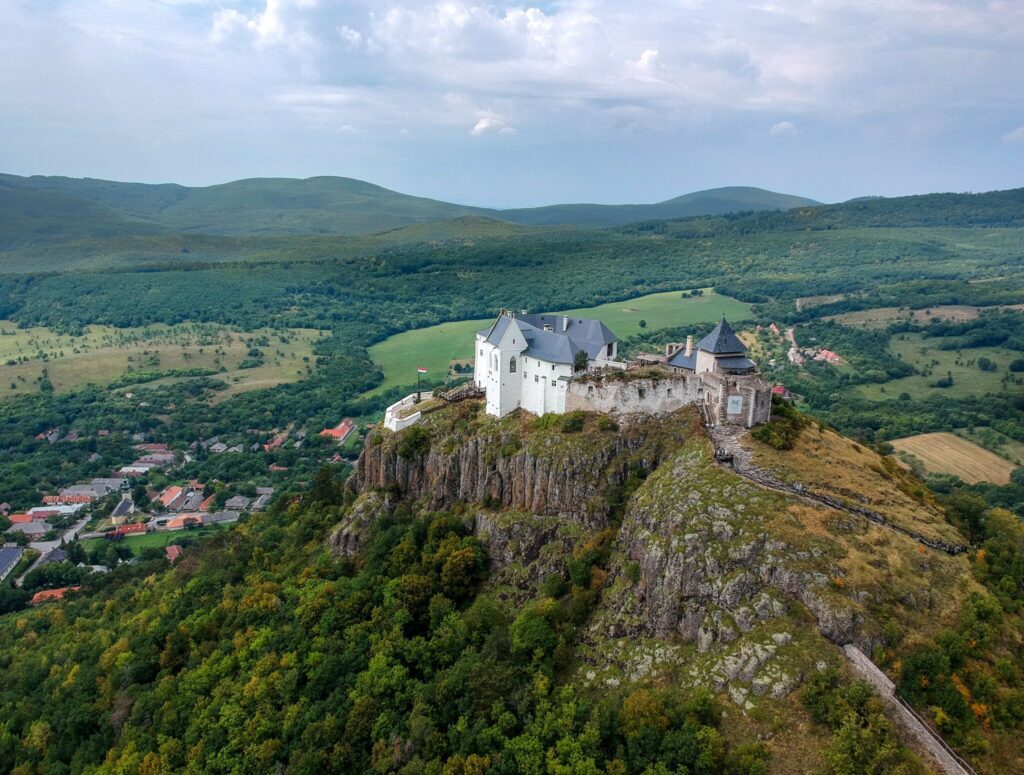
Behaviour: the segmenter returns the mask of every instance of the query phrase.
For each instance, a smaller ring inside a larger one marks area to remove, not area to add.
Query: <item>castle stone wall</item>
[[[745,375],[733,376],[710,372],[698,373],[675,371],[652,377],[611,377],[571,380],[567,386],[564,411],[591,411],[615,414],[629,414],[634,413],[657,414],[673,412],[683,407],[698,404],[706,405],[714,422],[750,427],[767,421],[770,417],[771,394],[769,385],[758,375]]]
[[[666,374],[658,378],[572,380],[568,385],[565,406],[566,412],[580,410],[619,414],[640,413],[656,414],[668,413],[698,402],[701,383],[697,376]]]

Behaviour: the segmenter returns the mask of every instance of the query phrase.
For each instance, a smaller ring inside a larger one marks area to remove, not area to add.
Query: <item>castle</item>
[[[627,370],[638,365],[617,359],[617,337],[600,321],[561,315],[516,314],[504,309],[491,326],[476,333],[474,384],[486,395],[486,412],[499,418],[520,407],[537,415],[580,410],[620,413],[636,412],[657,413],[668,412],[689,405],[699,405],[709,422],[753,427],[770,419],[771,386],[762,378],[756,364],[747,357],[746,349],[724,317],[712,331],[695,345],[689,336],[685,345],[669,344],[664,357],[658,357],[657,374],[638,372],[634,378]]]

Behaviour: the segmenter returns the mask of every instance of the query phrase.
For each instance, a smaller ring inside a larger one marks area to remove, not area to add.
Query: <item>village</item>
[[[266,484],[242,487],[215,479],[207,482],[178,475],[180,470],[202,458],[267,454],[286,446],[300,450],[308,439],[305,431],[288,428],[274,432],[263,442],[239,443],[216,436],[195,441],[183,449],[149,439],[141,432],[131,435],[133,457],[103,476],[81,479],[54,492],[41,493],[38,505],[16,510],[9,502],[0,502],[0,525],[6,525],[0,546],[0,582],[21,586],[29,574],[49,566],[73,567],[92,573],[106,573],[119,564],[136,562],[137,552],[144,548],[160,552],[172,564],[179,560],[195,537],[230,526],[249,514],[266,510],[277,492],[273,477],[285,475],[289,468],[272,462],[266,466]],[[329,450],[350,441],[358,426],[347,417],[338,424],[317,432]],[[53,445],[72,444],[86,439],[83,433],[52,428],[37,435],[35,441]],[[79,587],[73,584],[37,590],[31,599],[32,605],[57,600]],[[100,439],[110,438],[112,431],[101,429],[94,434]],[[341,463],[341,451],[334,451],[327,462]]]

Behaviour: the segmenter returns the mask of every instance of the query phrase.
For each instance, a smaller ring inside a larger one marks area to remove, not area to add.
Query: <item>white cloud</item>
[[[775,124],[769,129],[769,134],[773,136],[792,134],[796,132],[796,128],[795,124],[789,121],[783,121]]]
[[[487,134],[511,134],[515,133],[515,129],[508,125],[502,120],[493,116],[481,116],[471,129],[470,134],[474,136],[479,136]]]
[[[1003,135],[1003,139],[1005,142],[1014,143],[1024,143],[1024,126],[1021,126]]]

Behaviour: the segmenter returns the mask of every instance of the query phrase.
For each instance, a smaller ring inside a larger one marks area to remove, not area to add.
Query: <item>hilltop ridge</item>
[[[22,177],[0,173],[0,192],[8,204],[30,214],[31,208],[19,200],[42,203],[41,194],[66,207],[78,202],[82,217],[90,216],[103,223],[111,219],[151,230],[230,236],[245,235],[365,235],[406,226],[477,216],[528,226],[576,225],[606,227],[655,218],[675,218],[698,215],[714,215],[745,210],[774,210],[819,204],[813,200],[749,187],[720,188],[686,194],[660,203],[620,205],[575,204],[505,210],[457,204],[404,194],[364,181],[343,177],[321,176],[304,179],[278,178],[252,178],[203,187],[189,187],[176,184],[148,184],[53,176]]]

